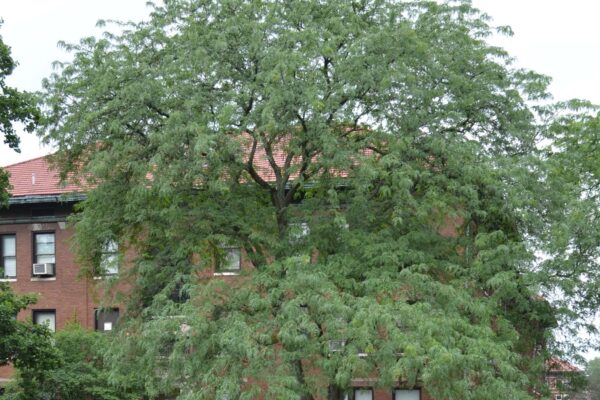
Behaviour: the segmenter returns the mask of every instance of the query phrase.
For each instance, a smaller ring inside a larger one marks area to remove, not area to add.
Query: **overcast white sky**
[[[138,21],[147,18],[150,10],[146,5],[146,0],[0,0],[0,17],[5,21],[0,30],[3,41],[11,47],[13,57],[19,64],[7,81],[10,85],[23,90],[34,91],[41,89],[41,81],[52,72],[52,62],[56,60],[64,61],[69,59],[69,55],[57,46],[57,41],[76,42],[83,37],[101,34],[103,30],[94,27],[99,19],[131,20]],[[52,149],[40,147],[38,139],[32,134],[21,134],[21,154],[16,153],[0,142],[0,167],[46,154]]]
[[[519,65],[553,77],[551,91],[558,101],[574,97],[588,99],[600,104],[600,26],[597,22],[597,17],[600,13],[600,2],[592,0],[570,0],[567,5],[564,1],[554,0],[472,0],[475,5],[492,16],[496,25],[511,25],[515,33],[512,38],[503,38],[496,41],[517,58]],[[95,26],[97,19],[138,20],[147,18],[149,11],[145,0],[0,0],[0,16],[4,21],[0,34],[5,42],[12,47],[12,55],[20,64],[8,80],[9,84],[25,90],[34,91],[41,88],[41,80],[51,73],[51,63],[56,60],[67,60],[69,56],[55,45],[60,40],[74,42],[83,37],[102,33]],[[48,153],[52,149],[40,147],[38,139],[34,135],[22,134],[21,155],[14,152],[0,142],[0,167]]]

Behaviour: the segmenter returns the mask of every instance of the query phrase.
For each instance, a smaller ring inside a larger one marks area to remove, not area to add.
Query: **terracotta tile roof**
[[[276,182],[276,175],[274,169],[269,160],[265,149],[259,145],[256,150],[253,162],[253,166],[260,177],[268,182]],[[277,167],[283,168],[288,154],[288,147],[290,144],[290,136],[281,136],[279,140],[272,143],[272,152],[273,160]],[[247,156],[243,159],[246,163],[251,153],[252,145],[252,140],[249,134],[244,133],[241,136],[243,152]],[[295,156],[291,159],[290,166],[296,170],[289,175],[292,180],[298,178],[299,174],[298,169],[302,160],[301,156]],[[339,171],[335,170],[329,172],[338,177],[348,177],[348,171]],[[365,149],[361,151],[361,156],[373,156],[374,152],[370,149]],[[312,157],[312,161],[316,161],[320,155],[319,153]]]
[[[4,167],[10,174],[10,183],[12,187],[10,191],[12,197],[32,196],[55,195],[70,193],[80,193],[85,191],[85,186],[72,184],[62,185],[57,171],[53,170],[49,160],[51,155],[37,158]],[[259,146],[254,156],[253,165],[258,175],[267,182],[274,182],[276,178],[275,171],[268,158],[265,149]],[[285,136],[272,144],[273,162],[280,168],[284,167],[287,155],[290,138]],[[241,135],[243,151],[246,155],[246,162],[251,152],[251,137],[247,134]],[[301,156],[294,156],[290,163],[292,167],[297,166],[290,176],[292,180],[298,178],[299,174],[298,167],[301,161]],[[338,177],[348,177],[348,171],[330,171]],[[362,155],[373,155],[371,150],[365,149]],[[320,156],[313,154],[313,162]],[[147,178],[151,181],[151,172]]]
[[[579,368],[565,360],[554,357],[546,361],[546,366],[549,372],[583,372]]]
[[[84,190],[79,186],[70,184],[66,185],[61,185],[58,172],[52,169],[49,162],[49,155],[37,158],[10,165],[3,168],[10,173],[10,183],[12,187],[9,191],[12,197],[29,196],[58,195],[68,193],[81,192]]]

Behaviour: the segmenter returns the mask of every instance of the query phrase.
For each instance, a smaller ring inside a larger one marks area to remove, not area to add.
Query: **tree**
[[[121,382],[119,386],[109,384],[109,371],[105,368],[101,351],[106,347],[109,337],[100,333],[86,330],[76,323],[71,323],[54,336],[55,348],[61,362],[49,369],[45,369],[43,364],[36,366],[36,372],[44,379],[32,385],[32,381],[27,381],[23,375],[18,375],[16,381],[12,383],[5,395],[7,400],[68,399],[107,400],[140,399],[139,395],[134,394],[135,390]]]
[[[561,189],[547,198],[555,203],[553,207],[548,207],[550,217],[555,223],[546,225],[543,251],[549,255],[542,265],[544,273],[541,281],[544,286],[555,286],[558,300],[556,306],[572,312],[565,313],[565,318],[573,318],[572,311],[582,318],[580,323],[573,325],[570,335],[577,335],[576,330],[588,330],[591,344],[598,347],[595,318],[600,302],[598,257],[600,253],[600,223],[598,212],[600,205],[600,175],[597,164],[594,160],[597,152],[600,115],[598,107],[584,101],[575,100],[557,105],[547,114],[551,142],[545,148],[547,160],[545,178],[549,187]]]
[[[0,367],[11,363],[16,367],[24,371],[24,380],[31,384],[39,380],[40,376],[37,372],[32,372],[38,368],[42,369],[56,365],[56,354],[51,343],[51,335],[45,327],[28,324],[16,320],[17,313],[35,302],[35,296],[29,295],[15,295],[6,283],[0,281]],[[4,143],[14,150],[19,151],[19,138],[13,127],[13,122],[20,122],[25,124],[25,129],[29,132],[33,131],[39,118],[39,111],[35,106],[31,95],[17,90],[6,85],[5,80],[13,71],[16,65],[10,54],[10,49],[0,38],[0,133],[4,138]],[[9,177],[7,172],[0,168],[0,207],[8,204],[8,197]],[[3,276],[4,266],[0,264],[0,276]]]
[[[33,132],[39,119],[39,111],[36,107],[32,97],[29,93],[19,91],[9,86],[5,83],[5,79],[12,73],[16,65],[10,54],[10,47],[5,44],[0,35],[0,133],[4,138],[4,143],[16,151],[19,151],[19,138],[13,126],[13,122],[22,122],[27,132]],[[5,205],[7,200],[8,177],[5,171],[0,168],[0,205]],[[3,21],[0,18],[0,27]]]
[[[31,324],[19,321],[15,318],[18,312],[35,302],[35,297],[30,295],[16,296],[5,282],[0,282],[0,367],[10,363],[22,372],[23,381],[30,387],[35,387],[37,383],[43,380],[43,374],[44,370],[50,369],[57,365],[58,357],[51,340],[51,334],[45,326]]]
[[[586,370],[587,379],[588,383],[587,388],[591,396],[590,399],[592,400],[596,400],[600,399],[600,359],[596,358],[590,361],[589,360]]]
[[[45,138],[58,144],[57,160],[64,176],[76,177],[93,187],[74,218],[79,259],[90,276],[97,267],[102,247],[113,239],[136,254],[128,281],[133,283],[126,320],[107,354],[115,376],[143,376],[148,395],[182,399],[249,398],[340,398],[356,378],[377,377],[376,386],[412,386],[422,383],[435,398],[528,399],[540,383],[545,347],[560,311],[538,295],[553,293],[561,281],[542,281],[545,265],[538,262],[535,251],[542,244],[550,247],[547,233],[566,194],[546,186],[548,160],[542,144],[550,135],[546,121],[550,108],[529,105],[547,98],[548,78],[512,67],[509,55],[484,41],[493,31],[486,18],[466,2],[327,1],[279,2],[188,0],[156,6],[148,23],[130,24],[124,32],[65,46],[75,58],[45,82]],[[239,246],[251,266],[237,279],[206,279],[212,269],[228,259],[224,247]]]

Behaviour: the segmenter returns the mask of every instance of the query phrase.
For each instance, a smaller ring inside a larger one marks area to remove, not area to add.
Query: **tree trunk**
[[[302,392],[300,400],[314,400],[314,397],[307,391],[306,382],[304,377],[304,373],[302,364],[301,360],[296,360],[292,362],[292,367],[298,383],[301,388]]]
[[[330,384],[328,388],[328,394],[327,399],[330,400],[343,400],[343,393],[342,389],[338,386],[334,384]]]

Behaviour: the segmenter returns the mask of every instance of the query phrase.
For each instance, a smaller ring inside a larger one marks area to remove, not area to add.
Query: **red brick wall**
[[[37,303],[20,312],[18,316],[19,320],[32,320],[32,310],[41,309],[56,309],[56,330],[62,329],[68,321],[77,320],[82,326],[92,329],[94,328],[94,307],[89,298],[88,282],[78,277],[79,269],[75,262],[71,253],[69,240],[72,235],[72,231],[66,227],[64,222],[54,222],[50,223],[28,223],[8,225],[0,225],[0,234],[16,234],[16,281],[10,283],[11,288],[17,293],[35,293],[38,297]],[[55,254],[56,260],[55,279],[41,278],[32,277],[33,251],[33,235],[37,232],[55,232]],[[4,378],[12,373],[5,368],[0,370],[0,378]]]
[[[38,295],[38,302],[20,313],[18,317],[21,320],[31,320],[33,309],[56,309],[56,328],[60,331],[69,320],[77,320],[83,327],[94,328],[93,308],[88,295],[88,282],[84,279],[79,278],[79,269],[75,262],[71,253],[69,240],[73,232],[65,227],[65,223],[55,222],[51,223],[44,223],[9,225],[0,225],[0,234],[16,234],[16,252],[17,264],[16,281],[9,284],[16,293],[33,293]],[[32,276],[33,252],[33,235],[37,232],[55,232],[55,249],[56,265],[54,278],[38,278]]]

